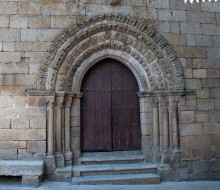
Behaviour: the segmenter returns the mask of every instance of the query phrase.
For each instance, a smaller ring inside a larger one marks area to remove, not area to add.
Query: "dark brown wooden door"
[[[117,61],[110,59],[106,59],[96,64],[87,72],[83,80],[81,90],[83,93],[83,97],[81,103],[81,147],[82,151],[105,151],[128,150],[133,150],[140,149],[141,139],[139,112],[139,100],[137,95],[138,87],[136,80],[131,71],[125,66]]]

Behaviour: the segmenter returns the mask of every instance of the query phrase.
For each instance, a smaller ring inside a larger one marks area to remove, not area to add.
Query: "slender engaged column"
[[[173,103],[173,107],[172,118],[172,130],[173,134],[172,132],[173,136],[172,134],[173,138],[173,144],[174,148],[178,149],[179,147],[179,137],[178,122],[177,124],[178,119],[178,115],[177,111],[178,113],[177,105],[177,101],[176,99]]]
[[[168,106],[166,101],[164,99],[162,102],[162,118],[163,134],[163,147],[169,147],[169,127],[168,112]]]
[[[60,153],[61,151],[62,153],[62,111],[63,101],[64,97],[63,94],[62,95],[58,95],[56,98],[56,151]]]
[[[73,95],[69,95],[66,97],[65,112],[65,151],[71,150],[70,149],[70,137],[71,139],[70,134],[70,107],[71,109]]]
[[[159,108],[157,103],[155,102],[153,105],[153,142],[154,146],[159,146],[160,144],[159,129]]]
[[[54,97],[52,98],[50,98],[48,103],[47,106],[47,114],[48,112],[47,121],[47,151],[49,155],[53,155],[54,151],[54,132],[53,134],[54,128],[53,129],[54,123]]]

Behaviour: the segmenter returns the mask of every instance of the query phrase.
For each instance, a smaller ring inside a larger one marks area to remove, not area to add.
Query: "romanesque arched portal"
[[[141,147],[143,152],[149,160],[166,160],[167,151],[171,148],[179,149],[179,145],[177,115],[177,101],[179,96],[183,93],[184,87],[181,65],[171,47],[158,31],[146,21],[131,17],[122,15],[107,14],[92,17],[68,28],[54,41],[41,66],[38,77],[38,89],[34,92],[48,96],[48,112],[47,116],[48,146],[48,154],[52,155],[56,153],[61,159],[64,154],[66,164],[72,163],[72,152],[77,157],[80,153],[80,98],[82,95],[80,91],[81,84],[85,74],[93,65],[101,60],[108,58],[114,59],[122,63],[128,67],[134,75],[138,83],[139,89],[141,132],[142,130],[142,140]]]

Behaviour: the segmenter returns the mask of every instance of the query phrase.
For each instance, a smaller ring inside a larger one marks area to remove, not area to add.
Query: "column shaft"
[[[154,146],[159,146],[160,144],[159,129],[159,109],[157,105],[156,104],[153,108],[153,142]]]
[[[48,154],[51,154],[51,156],[54,152],[54,135],[53,131],[54,131],[53,127],[54,125],[54,99],[51,100],[50,99],[48,104],[47,111],[48,114],[47,119],[47,150]]]

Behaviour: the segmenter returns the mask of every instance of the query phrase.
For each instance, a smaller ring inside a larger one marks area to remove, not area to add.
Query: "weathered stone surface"
[[[27,28],[28,26],[28,17],[26,16],[16,15],[14,15],[10,17],[10,28]]]
[[[17,158],[17,149],[0,149],[0,160],[16,160]],[[1,165],[0,167],[0,175],[1,173]]]
[[[31,129],[27,130],[23,129],[1,129],[0,138],[2,141],[7,140],[13,141],[14,140],[46,140],[46,130],[44,129]]]
[[[209,122],[209,112],[207,111],[199,111],[195,113],[195,121],[198,122],[207,122],[205,123]]]
[[[214,110],[214,100],[212,99],[198,99],[197,102],[197,109],[200,110]]]
[[[39,187],[41,179],[41,176],[37,176],[31,175],[32,176],[28,175],[30,176],[23,175],[22,178],[22,185],[30,187]]]
[[[181,145],[184,146],[191,146],[189,147],[197,145],[196,138],[195,136],[185,136],[180,138],[181,142]]]
[[[12,119],[12,123],[11,128],[14,129],[28,129],[29,127],[29,117],[17,117],[19,118],[14,118]]]
[[[220,98],[220,88],[214,88],[210,90],[210,97],[213,98]]]
[[[32,161],[26,162],[28,161],[15,160],[11,161],[7,160],[5,161],[1,160],[0,163],[1,170],[1,175],[9,175],[13,176],[26,175],[42,175],[43,173],[43,161]],[[12,168],[17,168],[17,172],[14,172],[16,171]]]
[[[201,89],[201,80],[197,79],[186,79],[185,81],[186,89],[196,90],[197,89]]]
[[[25,2],[18,2],[18,13],[21,14],[33,15],[37,15],[40,14],[40,5],[41,4],[30,1],[25,1],[27,2],[23,1]]]
[[[186,136],[195,135],[199,135],[203,134],[203,127],[201,123],[197,123],[193,124],[184,124],[180,125],[180,136]]]
[[[181,111],[180,116],[180,123],[194,123],[195,119],[194,116],[195,118],[194,113],[194,111]]]
[[[30,117],[30,128],[33,129],[45,129],[46,127],[46,117]]]
[[[220,160],[218,159],[219,160],[214,160],[210,161],[210,171],[212,171],[219,172],[220,170]]]
[[[46,141],[29,141],[28,143],[28,147],[27,149],[28,153],[45,153],[46,151]]]
[[[26,143],[27,145],[26,141],[0,141],[0,149],[24,149],[27,147]]]
[[[197,136],[197,144],[201,147],[211,147],[209,146],[213,145],[213,135],[201,135]]]
[[[208,172],[209,168],[209,162],[204,160],[197,160],[199,161],[194,161],[193,164],[193,173],[199,173]]]
[[[210,111],[210,122],[215,122],[220,121],[220,110],[214,110]]]
[[[197,98],[209,98],[210,97],[210,93],[208,88],[205,88],[201,90],[196,90],[196,94]]]

